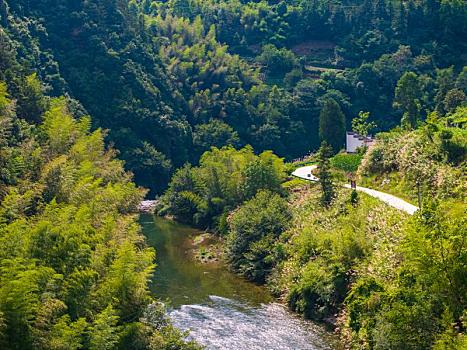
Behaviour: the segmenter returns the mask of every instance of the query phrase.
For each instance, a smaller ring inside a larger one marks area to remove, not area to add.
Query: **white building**
[[[354,132],[347,132],[346,135],[346,152],[349,153],[355,153],[359,147],[366,146],[370,146],[374,141],[372,137],[368,136],[369,137],[362,136]]]

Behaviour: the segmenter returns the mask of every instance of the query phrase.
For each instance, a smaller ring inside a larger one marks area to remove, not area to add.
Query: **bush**
[[[350,197],[350,203],[354,206],[356,206],[357,205],[359,201],[359,197],[358,193],[355,189],[353,190],[352,191]]]
[[[287,298],[288,304],[291,309],[302,314],[309,319],[321,320],[325,318],[335,311],[337,306],[345,292],[346,280],[342,265],[337,264],[331,265],[324,259],[319,258],[309,262],[303,269],[301,278],[299,284],[293,287]]]
[[[284,82],[286,85],[286,86],[290,88],[295,86],[303,77],[303,73],[301,69],[300,68],[296,68],[286,74],[284,78]]]
[[[467,259],[465,252],[465,204],[448,202],[441,204],[434,202],[426,202],[421,213],[408,221],[404,226],[403,235],[393,243],[384,243],[368,260],[369,265],[361,273],[345,301],[347,324],[351,331],[354,344],[367,343],[374,349],[428,349],[434,347],[444,349],[461,349],[463,341],[462,326],[466,308],[466,302],[462,296],[466,294],[466,277],[465,266]],[[397,259],[396,265],[387,266],[388,258],[380,255],[388,251],[390,256]],[[380,269],[386,273],[377,273],[376,266]],[[385,275],[392,269],[392,274]]]
[[[266,277],[270,272],[275,263],[274,254],[274,246],[277,239],[283,231],[287,228],[291,215],[285,200],[278,195],[267,191],[259,191],[255,197],[248,201],[235,212],[232,215],[229,222],[230,231],[227,242],[227,253],[229,261],[234,269],[249,279],[261,283],[265,281]]]
[[[439,125],[427,125],[426,127],[410,132],[395,132],[379,134],[376,144],[371,147],[365,155],[358,170],[359,176],[385,175],[395,172],[399,173],[402,181],[414,188],[417,181],[421,182],[422,195],[430,197],[434,196],[445,197],[452,196],[456,197],[461,196],[467,190],[465,181],[462,181],[461,167],[452,167],[465,161],[465,154],[467,154],[466,131],[458,128],[446,128]]]
[[[281,75],[291,71],[294,67],[298,65],[298,61],[296,57],[293,52],[284,48],[279,49],[272,44],[268,44],[263,47],[262,52],[256,59],[259,63],[263,64],[272,75]]]

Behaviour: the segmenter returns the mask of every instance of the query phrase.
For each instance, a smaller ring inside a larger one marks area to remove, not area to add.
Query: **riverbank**
[[[286,307],[276,301],[265,287],[256,285],[229,271],[222,259],[208,263],[200,263],[193,254],[194,242],[201,240],[206,243],[206,233],[162,218],[142,213],[140,222],[148,244],[156,248],[157,254],[156,262],[157,266],[150,289],[156,297],[167,302],[170,307],[170,315],[175,325],[182,330],[191,330],[189,339],[194,339],[207,346],[207,349],[236,349],[278,350],[288,349],[319,350],[336,349],[336,337],[325,331],[323,326],[304,320],[288,311]]]
[[[236,284],[248,290],[247,282],[238,276],[254,276],[257,270],[265,273],[263,293],[266,287],[279,299],[274,299],[269,294],[270,302],[277,301],[300,316],[321,323],[322,327],[338,330],[339,334],[346,331],[345,318],[340,314],[345,309],[344,300],[357,277],[357,269],[364,267],[363,262],[377,252],[375,248],[387,239],[398,243],[400,226],[406,219],[405,214],[389,207],[377,199],[362,194],[354,204],[349,201],[351,191],[345,188],[339,189],[335,200],[329,209],[319,205],[320,190],[315,186],[311,187],[303,183],[297,183],[296,188],[290,189],[288,199],[267,195],[262,202],[251,206],[247,202],[238,210],[231,213],[227,219],[231,234],[237,229],[252,244],[249,252],[245,250],[241,259],[251,265],[241,270],[237,267]],[[204,284],[210,288],[216,288],[227,278],[212,271],[218,268],[227,270],[231,268],[218,255],[233,244],[228,240],[220,242],[217,236],[194,230],[185,239],[183,252],[179,252],[178,256],[184,254],[194,260],[198,259],[197,274],[203,270],[203,276],[187,277],[187,283]],[[256,237],[266,236],[276,228],[268,224],[276,222],[287,212],[291,213],[284,216],[284,225],[274,240],[268,239],[263,242]],[[175,300],[176,307],[182,307],[194,295],[200,291],[189,291],[185,289],[183,300]],[[195,306],[213,302],[208,294],[196,301]],[[243,301],[240,293],[237,289],[228,299]],[[217,295],[223,296],[224,291],[218,289]],[[304,172],[304,176],[310,178],[314,175]],[[280,206],[272,210],[276,201]],[[189,268],[185,261],[183,269]],[[256,202],[255,197],[248,202]],[[174,221],[170,221],[175,225],[179,225]],[[193,312],[188,307],[187,312]]]

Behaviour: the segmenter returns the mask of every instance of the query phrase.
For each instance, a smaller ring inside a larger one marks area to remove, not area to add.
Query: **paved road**
[[[316,182],[320,180],[318,178],[312,174],[313,170],[317,169],[317,165],[310,165],[312,166],[307,166],[301,167],[295,170],[292,174],[294,176],[307,180]]]
[[[357,186],[356,190],[367,194],[382,201],[391,206],[395,208],[403,211],[409,214],[409,215],[413,215],[419,208],[409,203],[398,197],[386,193],[371,189],[363,187]],[[292,175],[306,180],[316,182],[320,179],[312,174],[312,171],[316,169],[318,165],[307,166],[301,167],[295,170]],[[351,188],[350,184],[345,184],[344,187]]]

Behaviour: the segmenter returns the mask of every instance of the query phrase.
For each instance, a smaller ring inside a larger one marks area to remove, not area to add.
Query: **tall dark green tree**
[[[338,103],[333,99],[327,99],[324,103],[323,107],[320,113],[319,133],[321,141],[325,141],[332,149],[332,151],[336,153],[340,150],[344,143],[345,137],[345,116],[340,107]]]
[[[331,171],[330,170],[331,166],[330,162],[330,158],[332,155],[332,148],[328,145],[326,141],[323,141],[320,148],[318,152],[318,160],[319,180],[321,187],[322,192],[321,199],[321,204],[326,207],[329,207],[333,200],[335,196],[334,184],[333,184]]]
[[[403,116],[401,122],[402,126],[409,128],[415,128],[420,118],[421,106],[421,88],[418,76],[412,72],[406,72],[400,79],[397,84],[395,91],[394,107],[401,109],[403,112]]]

